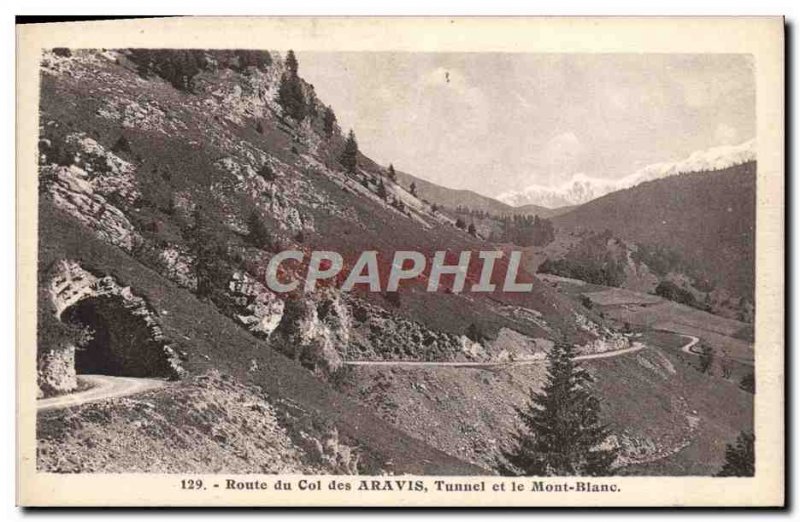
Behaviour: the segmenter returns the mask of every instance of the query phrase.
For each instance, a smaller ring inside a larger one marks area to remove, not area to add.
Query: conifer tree
[[[383,179],[380,179],[378,183],[377,192],[377,194],[381,199],[386,200],[388,195]]]
[[[302,121],[306,116],[308,108],[303,90],[302,83],[298,76],[298,63],[292,50],[290,50],[287,55],[285,62],[285,71],[282,76],[278,91],[278,102],[286,113],[298,122]]]
[[[390,180],[394,182],[396,182],[397,181],[397,177],[396,172],[393,166],[393,164],[390,164],[388,170],[388,175]]]
[[[573,347],[568,342],[557,342],[548,355],[548,378],[541,392],[531,391],[530,401],[526,408],[516,408],[524,426],[516,435],[516,448],[503,454],[509,465],[501,464],[501,471],[506,474],[536,476],[606,476],[612,474],[617,451],[604,445],[610,433],[599,421],[600,401],[590,393],[591,375],[574,361]]]
[[[293,50],[289,50],[286,57],[285,64],[286,69],[289,74],[297,78],[298,72],[298,62],[294,53]]]
[[[324,110],[323,115],[323,129],[327,137],[331,137],[334,133],[336,121],[336,117],[333,110],[330,106],[326,106]]]
[[[354,174],[356,171],[357,165],[358,145],[355,137],[354,130],[350,129],[347,140],[343,151],[339,159],[340,163],[348,173]]]
[[[726,449],[724,466],[716,476],[723,477],[750,477],[754,476],[755,470],[755,455],[754,446],[755,436],[751,433],[741,432],[734,444],[728,444]]]
[[[417,192],[417,188],[415,182],[412,182],[410,186],[410,193],[415,196],[417,195],[416,190]]]
[[[258,211],[253,210],[248,218],[248,238],[253,245],[260,249],[269,250],[273,245],[273,239],[271,234]]]

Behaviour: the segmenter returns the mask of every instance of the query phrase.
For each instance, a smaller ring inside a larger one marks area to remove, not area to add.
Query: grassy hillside
[[[599,232],[610,230],[614,236],[637,243],[640,247],[639,260],[663,275],[671,271],[681,272],[698,281],[727,293],[729,299],[741,298],[752,304],[754,292],[755,242],[755,208],[756,162],[751,162],[719,171],[684,174],[645,183],[630,189],[615,192],[585,204],[553,219],[556,226],[565,230],[593,230]]]
[[[344,442],[361,452],[361,472],[384,470],[400,473],[472,474],[481,470],[442,453],[391,427],[311,374],[297,362],[284,357],[225,316],[211,303],[199,300],[189,291],[168,280],[117,248],[91,237],[82,226],[60,211],[44,206],[40,210],[41,226],[39,264],[42,271],[59,259],[79,259],[94,272],[114,277],[137,294],[145,296],[150,307],[157,311],[165,335],[174,341],[187,373],[194,376],[221,373],[230,381],[257,386],[279,415],[292,415],[294,419],[287,429],[296,437],[295,444],[300,444],[304,434],[292,432],[292,426],[305,424],[305,437],[320,437],[334,426]],[[78,408],[47,413],[39,418],[38,427],[40,437],[51,449],[51,456],[43,456],[45,469],[60,462],[50,460],[59,447],[69,447],[69,439],[64,439],[64,423],[78,423],[87,433],[72,465],[78,469],[107,470],[101,463],[115,464],[106,444],[92,444],[93,438],[124,437],[115,431],[110,421],[125,413],[128,401],[115,400],[109,407],[88,404]],[[214,458],[226,458],[226,441],[209,439],[201,443],[216,448],[209,461],[176,461],[171,465],[155,461],[150,471],[166,465],[171,471],[208,470]],[[148,444],[163,445],[160,452],[171,453],[170,439],[151,432]],[[154,402],[170,401],[170,409],[176,408],[170,391],[152,392]],[[192,402],[183,402],[184,412],[171,412],[191,417]],[[250,426],[247,432],[254,438],[260,437],[256,426]],[[217,393],[225,401],[226,383]],[[221,429],[242,429],[226,423]],[[239,387],[234,386],[234,393],[240,393]]]
[[[438,249],[453,253],[493,248],[454,226],[453,220],[387,178],[386,170],[360,153],[357,167],[349,172],[340,161],[346,141],[327,108],[301,78],[289,90],[283,87],[291,71],[280,56],[223,52],[61,51],[44,56],[40,113],[40,267],[40,382],[56,383],[42,392],[62,393],[76,386],[68,373],[75,349],[84,360],[100,353],[104,338],[121,346],[112,355],[122,359],[108,371],[128,372],[140,356],[139,340],[144,338],[155,361],[169,369],[170,376],[189,382],[203,376],[223,374],[238,386],[218,386],[219,395],[184,401],[188,410],[223,404],[231,394],[252,394],[237,385],[252,385],[265,393],[279,423],[299,449],[305,437],[324,442],[334,428],[342,444],[359,451],[361,471],[461,474],[479,471],[401,432],[331,388],[347,359],[482,360],[496,356],[485,344],[505,328],[532,340],[565,335],[578,344],[592,344],[603,334],[583,328],[574,320],[577,307],[528,274],[520,274],[535,287],[529,294],[454,294],[446,280],[437,293],[426,293],[428,271],[393,295],[360,291],[346,294],[331,286],[315,294],[276,294],[264,286],[264,268],[280,249],[329,249],[343,253],[348,267],[363,250],[378,250],[383,278],[395,250],[418,250],[431,258]],[[80,462],[68,463],[40,454],[43,469],[108,469],[114,448],[97,440],[117,436],[134,445],[136,433],[114,434],[125,422],[126,400],[41,415],[41,446],[55,452],[59,445]],[[214,449],[209,459],[184,469],[200,469],[233,456],[209,433],[197,443]],[[194,393],[180,384],[153,393],[151,402],[179,417],[170,393]],[[290,95],[303,97],[303,117],[296,120],[278,100]],[[213,416],[231,432],[248,418]],[[76,433],[86,434],[91,450],[73,453]],[[73,434],[64,433],[64,425],[76,427]],[[303,276],[303,265],[289,269]]]

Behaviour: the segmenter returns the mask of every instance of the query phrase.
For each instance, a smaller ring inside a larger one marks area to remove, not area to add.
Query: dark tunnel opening
[[[143,317],[135,314],[125,306],[124,300],[118,296],[89,297],[66,309],[62,315],[62,320],[88,329],[89,335],[76,349],[75,356],[76,374],[97,374],[134,377],[170,377],[172,373],[163,343],[155,340]]]

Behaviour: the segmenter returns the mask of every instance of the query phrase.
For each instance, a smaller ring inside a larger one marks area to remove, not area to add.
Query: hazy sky
[[[719,145],[740,143],[755,136],[755,89],[751,58],[744,55],[635,55],[447,53],[341,53],[299,52],[300,75],[315,86],[318,96],[333,107],[344,130],[354,128],[362,151],[377,161],[449,187],[471,189],[489,196],[534,184],[557,185],[577,173],[603,178],[620,178],[649,163],[682,159],[694,151]]]

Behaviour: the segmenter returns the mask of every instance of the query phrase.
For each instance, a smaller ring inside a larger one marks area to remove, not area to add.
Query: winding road
[[[168,386],[167,381],[159,379],[110,376],[104,375],[82,375],[78,378],[90,386],[88,389],[70,394],[37,400],[37,410],[41,412],[77,406],[87,403],[137,394]],[[470,367],[475,368],[521,366],[545,363],[547,359],[539,358],[514,361],[492,362],[441,362],[419,361],[345,361],[344,365],[355,366],[430,367]],[[609,358],[637,352],[647,347],[642,343],[637,342],[625,349],[575,356],[575,361]],[[689,340],[680,350],[686,353],[697,355],[692,349],[700,340],[697,336],[681,335]]]
[[[502,367],[541,364],[546,362],[546,358],[537,358],[535,359],[529,359],[513,361],[467,362],[442,362],[420,361],[345,361],[343,364],[353,366],[391,366],[395,367],[399,366],[418,367]],[[646,345],[636,342],[631,347],[623,349],[591,354],[581,355],[574,357],[575,361],[598,359],[614,357],[638,351],[644,349]]]
[[[690,335],[680,334],[684,338],[690,339],[690,341],[681,348],[683,352],[694,355],[700,355],[692,350],[692,349],[700,340],[698,337]]]
[[[91,386],[85,390],[70,394],[37,400],[37,410],[41,412],[77,406],[90,402],[126,396],[161,388],[169,384],[165,380],[146,378],[123,377],[102,375],[80,375],[78,379]]]

